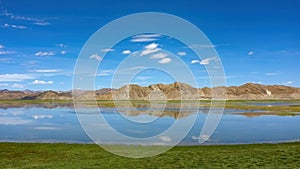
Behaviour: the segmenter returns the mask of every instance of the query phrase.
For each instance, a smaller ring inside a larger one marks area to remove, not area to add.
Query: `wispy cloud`
[[[97,76],[95,77],[103,76],[107,76],[111,75],[114,70],[101,70],[100,73],[92,74],[92,76]]]
[[[50,25],[50,23],[45,21],[41,21],[37,22],[33,23],[33,24],[41,26],[45,26]]]
[[[282,84],[285,85],[290,85],[294,83],[292,81],[288,81]]]
[[[39,61],[35,61],[31,60],[32,61],[27,61],[21,64],[23,66],[36,66],[37,64],[38,62],[39,64]]]
[[[214,48],[218,46],[211,44],[194,44],[189,46],[188,47],[188,48],[192,48],[193,49],[194,48],[195,49],[210,48]]]
[[[122,54],[127,55],[131,54],[131,51],[129,50],[123,50]]]
[[[3,49],[4,47],[4,46],[0,44],[0,49]]]
[[[159,34],[143,34],[139,35],[133,36],[131,40],[129,41],[134,42],[150,42],[157,41],[160,36],[161,38],[161,35]]]
[[[157,39],[151,38],[136,38],[134,39],[129,40],[132,42],[150,42],[157,41]]]
[[[110,52],[115,51],[115,49],[107,48],[105,49],[100,50],[103,52]]]
[[[12,58],[0,58],[0,62],[5,63],[11,63],[12,62]],[[0,53],[1,53],[1,52],[0,51]]]
[[[269,76],[275,76],[280,74],[275,72],[269,72],[271,73],[267,73],[264,75]]]
[[[178,52],[177,55],[181,56],[185,56],[186,54],[186,52]]]
[[[92,59],[96,59],[98,61],[102,61],[103,58],[99,55],[97,54],[93,54],[88,58]]]
[[[0,74],[0,82],[18,82],[30,79],[34,79],[35,77],[33,75],[27,74]]]
[[[148,67],[141,66],[137,66],[135,67],[125,68],[122,70],[140,70],[150,68]]]
[[[36,80],[35,79],[32,83],[32,84],[37,85],[47,85],[54,84],[54,82],[52,81]]]
[[[51,56],[55,55],[55,53],[51,51],[47,52],[44,52],[40,51],[36,53],[35,52],[35,56]]]
[[[144,47],[144,49],[141,53],[140,55],[142,56],[152,54],[150,53],[154,53],[157,52],[161,50],[161,48],[158,48],[158,45],[160,45],[156,43],[152,43]]]
[[[109,76],[111,74],[107,73],[99,73],[92,75],[98,77],[105,76]]]
[[[49,20],[49,18],[45,19],[46,18],[40,18],[28,17],[24,16],[16,15],[12,13],[7,10],[2,10],[1,12],[1,16],[5,16],[11,19],[12,20],[23,21],[27,21],[32,23],[33,24],[41,26],[46,26],[51,24],[46,20]]]
[[[167,57],[168,55],[169,54],[165,53],[160,52],[160,53],[155,54],[149,57],[152,59],[161,59]]]
[[[15,51],[0,51],[0,55],[4,55],[16,53]]]
[[[0,83],[0,86],[9,86],[9,84],[7,83]]]
[[[161,64],[166,64],[171,62],[173,60],[170,58],[163,58],[157,62]]]
[[[66,51],[61,51],[62,56],[63,55],[67,53]]]
[[[192,59],[191,64],[200,63],[200,61],[198,60],[193,60]]]
[[[43,73],[53,73],[60,72],[63,70],[59,69],[40,69],[36,70],[32,70],[29,72]]]
[[[8,28],[21,29],[27,29],[27,27],[22,25],[8,24],[7,23],[2,26],[4,28]]]
[[[163,36],[159,34],[139,34],[141,35],[136,35],[131,38],[157,38]]]
[[[248,54],[248,56],[250,56],[256,53],[253,51],[249,51]]]
[[[10,86],[13,88],[24,88],[24,85],[15,83]]]
[[[206,58],[200,61],[201,66],[202,65],[207,65],[213,60],[215,59],[213,58]]]
[[[198,63],[202,65],[206,65],[211,64],[209,63],[217,58],[214,57],[210,57],[212,58],[206,58],[200,61],[201,60],[192,60],[191,63],[192,64]]]
[[[135,78],[141,81],[145,81],[152,78],[151,76],[139,76],[135,77]]]

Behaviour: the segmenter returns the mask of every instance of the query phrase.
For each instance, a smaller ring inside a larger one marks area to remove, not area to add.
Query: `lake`
[[[42,107],[22,107],[14,108],[0,109],[0,142],[56,142],[79,143],[92,143],[92,141],[85,133],[81,126],[76,113],[73,108],[67,107],[46,108]],[[229,144],[252,143],[260,143],[298,141],[300,140],[300,116],[284,116],[274,115],[267,112],[225,109],[223,116],[215,132],[205,144]],[[121,134],[129,137],[142,138],[152,137],[167,130],[174,122],[189,121],[195,119],[195,124],[180,143],[182,145],[198,145],[198,138],[202,127],[207,116],[208,109],[202,108],[197,110],[191,109],[186,109],[180,113],[176,108],[168,109],[161,114],[156,114],[155,111],[146,113],[142,113],[146,108],[128,109],[121,109],[120,114],[115,108],[101,108],[101,115],[107,120],[111,127]],[[94,108],[84,108],[90,112],[80,116],[90,120],[90,124],[96,129],[102,132],[103,135],[108,134],[101,128],[106,126],[97,123],[94,119],[100,112]],[[102,140],[102,144],[133,144],[120,139],[111,138]],[[166,143],[173,141],[169,137],[162,137],[161,142]],[[179,128],[178,133],[181,133]]]

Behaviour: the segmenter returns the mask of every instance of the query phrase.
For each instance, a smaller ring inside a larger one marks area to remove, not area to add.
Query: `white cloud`
[[[158,44],[156,43],[152,43],[150,44],[145,46],[145,50],[146,49],[152,50],[157,48],[158,46]]]
[[[34,80],[32,83],[32,84],[37,85],[49,85],[55,83],[52,81],[48,81],[38,80]]]
[[[55,55],[55,53],[51,51],[49,52],[44,52],[40,51],[36,53],[35,52],[35,56],[51,56]]]
[[[31,75],[27,74],[1,74],[0,77],[0,82],[17,82],[25,80],[31,79],[35,78]]]
[[[35,25],[44,26],[50,25],[50,23],[45,21],[39,21],[41,22],[36,22],[34,23]]]
[[[198,60],[192,60],[191,63],[192,64],[198,63],[202,65],[207,65],[213,60],[215,60],[215,58],[213,57],[209,58],[206,58],[200,61]]]
[[[181,56],[185,56],[186,54],[186,52],[178,52],[177,55]]]
[[[65,45],[61,43],[62,44],[57,44],[57,46],[61,47],[65,47]]]
[[[159,137],[160,140],[164,142],[171,142],[172,141],[170,137],[164,136]]]
[[[0,49],[3,49],[5,47],[2,45],[0,45]]]
[[[256,82],[252,81],[249,81],[245,83],[248,83],[261,84],[263,83],[260,81],[254,81]]]
[[[150,42],[155,41],[158,39],[150,38],[136,38],[134,39],[129,40],[132,42]]]
[[[100,73],[92,75],[97,77],[101,76],[109,76],[111,74],[107,73]]]
[[[141,52],[141,56],[147,55],[153,53],[155,53],[161,50],[160,48],[155,48],[157,49],[147,49]]]
[[[136,35],[131,38],[155,38],[163,36],[159,34],[139,34],[141,35]]]
[[[204,44],[206,45],[200,44],[194,44],[192,45],[191,45],[187,48],[191,48],[194,49],[192,48],[196,49],[195,48],[199,49],[206,48],[215,48],[216,46],[217,45],[209,44]]]
[[[142,34],[140,35],[133,36],[131,40],[129,41],[134,42],[150,42],[159,40],[157,38],[161,37],[161,35],[159,34]]]
[[[103,49],[100,51],[105,52],[110,52],[115,51],[115,49],[105,48],[107,49]]]
[[[125,71],[130,70],[141,70],[149,68],[147,67],[141,66],[137,66],[135,67],[126,68],[122,69]]]
[[[12,24],[12,25],[9,24],[5,24],[1,27],[5,28],[9,28],[20,29],[27,29],[27,27],[25,26],[20,25],[16,25]]]
[[[32,65],[38,65],[36,64],[40,62],[38,61],[25,61],[27,62],[20,64],[25,66]]]
[[[32,24],[43,26],[49,25],[50,23],[45,20],[50,20],[48,19],[43,19],[30,17],[20,16],[14,14],[9,12],[6,10],[2,10],[0,15],[8,17],[13,20],[17,20],[28,21],[35,22]],[[1,0],[0,3],[1,5]]]
[[[172,60],[169,58],[163,58],[157,62],[161,64],[166,64],[171,62]]]
[[[290,85],[294,83],[292,81],[288,81],[283,84],[285,85]]]
[[[166,53],[158,53],[153,55],[149,58],[154,59],[161,59],[166,57],[167,56],[169,55]]]
[[[143,81],[153,78],[150,76],[139,76],[135,77],[135,78],[141,81]]]
[[[249,51],[248,54],[248,56],[250,56],[254,54],[256,52],[252,51]]]
[[[61,51],[61,53],[62,55],[68,53],[65,51]]]
[[[10,86],[13,88],[24,88],[24,85],[15,83],[12,85]]]
[[[148,55],[152,53],[153,53],[157,52],[161,50],[161,48],[158,48],[158,45],[160,45],[156,43],[152,43],[148,45],[147,44],[144,48],[146,49],[141,52],[141,56]]]
[[[0,83],[0,86],[9,86],[9,84],[7,83]]]
[[[200,62],[201,65],[207,65],[215,58],[206,58],[202,60]]]
[[[191,64],[200,63],[200,61],[198,60],[193,60],[192,59]]]
[[[11,63],[12,62],[12,58],[0,58],[0,62],[5,63]],[[0,53],[1,53],[1,52],[0,51]]]
[[[95,59],[99,61],[102,61],[103,58],[101,56],[97,54],[93,54],[88,58],[92,59]]]
[[[122,54],[127,55],[131,54],[131,51],[129,50],[124,50],[122,53]]]
[[[267,73],[264,75],[269,76],[274,76],[279,75],[279,73],[269,72],[271,73]]]
[[[100,72],[105,73],[111,73],[115,70],[103,70]]]
[[[36,70],[31,70],[31,72],[44,73],[53,73],[60,72],[63,70],[59,69],[40,69]]]
[[[5,55],[15,53],[15,51],[0,51],[0,55]]]

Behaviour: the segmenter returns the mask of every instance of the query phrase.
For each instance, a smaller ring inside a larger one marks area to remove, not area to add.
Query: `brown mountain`
[[[135,84],[129,85],[124,86],[118,89],[109,89],[107,88],[94,91],[90,91],[74,90],[73,93],[74,97],[85,100],[95,98],[99,100],[110,100],[114,99],[119,100],[125,100],[129,97],[130,99],[137,100],[149,100],[147,99],[156,100],[180,100],[211,99],[212,95],[216,96],[221,95],[221,89],[226,89],[226,99],[231,100],[268,100],[272,99],[277,100],[291,100],[300,99],[300,88],[296,88],[287,86],[275,85],[264,85],[249,83],[245,84],[241,86],[221,87],[214,88],[215,90],[206,87],[197,89],[187,84],[176,82],[172,84],[154,84],[149,86],[143,87]],[[41,91],[37,92],[31,91],[18,91],[0,90],[0,100],[11,99],[30,100],[47,99],[51,99],[72,100],[72,92]]]

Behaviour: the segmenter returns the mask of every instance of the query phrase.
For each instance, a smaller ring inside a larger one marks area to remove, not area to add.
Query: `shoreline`
[[[136,144],[116,143],[108,144],[110,143],[97,144],[91,141],[92,142],[58,142],[52,141],[54,142],[40,141],[13,141],[7,140],[1,141],[0,139],[0,144],[6,143],[19,144],[66,144],[68,145],[72,144],[81,145],[95,145],[102,146],[100,145],[107,146],[142,146],[146,147],[161,146],[170,146],[168,145],[158,145]],[[299,143],[300,145],[300,138],[299,140],[295,140],[279,141],[267,142],[263,142],[243,143],[214,143],[194,144],[179,144],[172,147],[192,147],[211,146],[233,146],[238,145],[242,146],[253,145],[261,145],[268,144],[266,145],[280,144]]]

